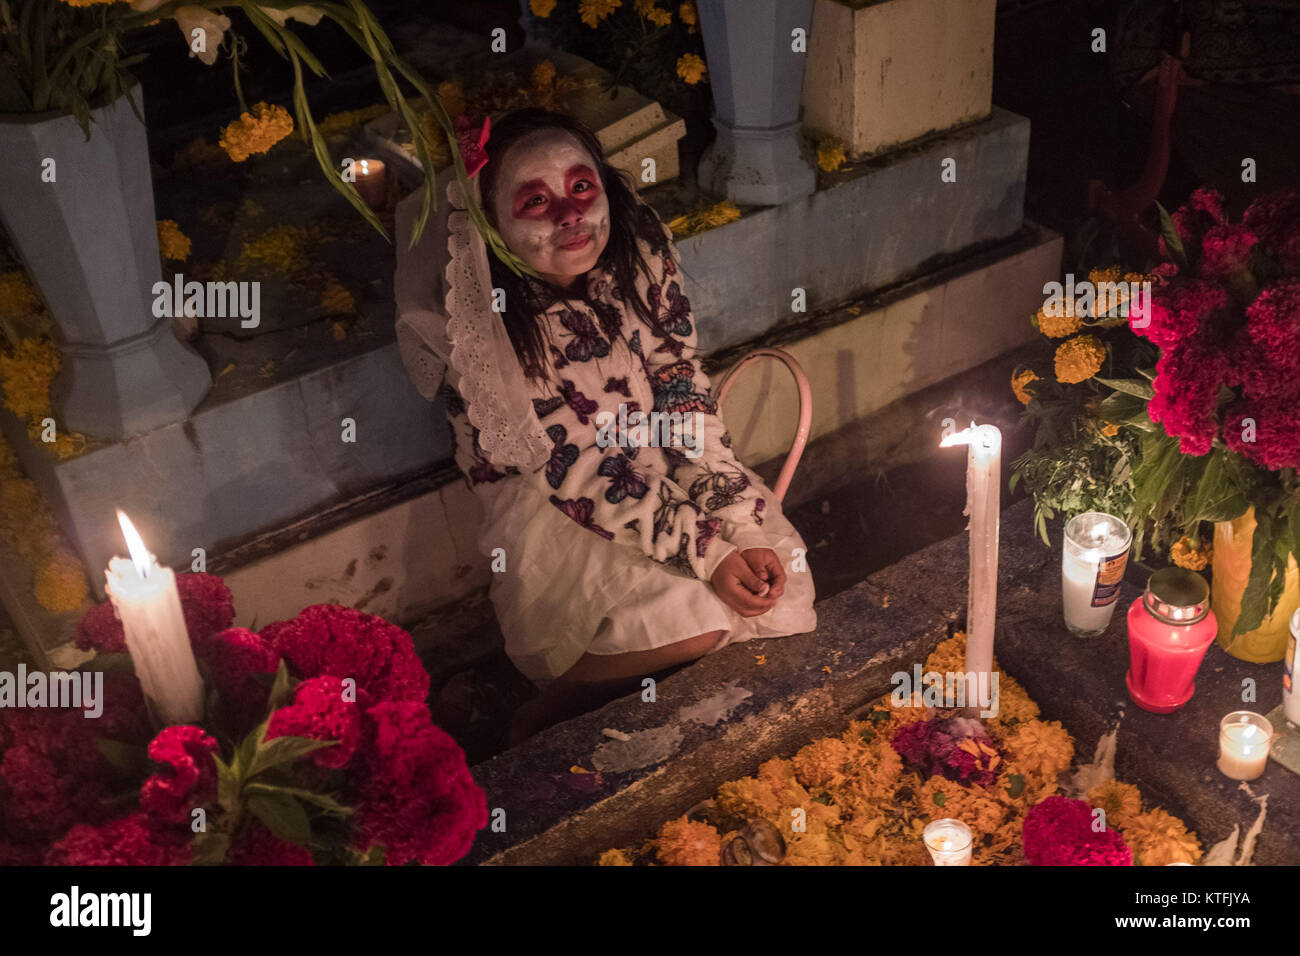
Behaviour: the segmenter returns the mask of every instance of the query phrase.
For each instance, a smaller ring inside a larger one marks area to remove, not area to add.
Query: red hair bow
[[[488,142],[490,131],[490,117],[485,116],[481,129],[475,130],[465,114],[459,114],[455,118],[456,135],[460,152],[468,177],[472,177],[489,161],[484,148]]]

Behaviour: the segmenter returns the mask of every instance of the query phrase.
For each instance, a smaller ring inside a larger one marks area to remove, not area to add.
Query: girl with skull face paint
[[[641,686],[641,677],[700,657],[735,641],[802,633],[816,628],[811,572],[790,569],[804,543],[761,478],[738,461],[696,354],[697,335],[671,234],[621,173],[607,163],[595,134],[565,115],[526,108],[493,123],[479,182],[484,213],[511,251],[543,278],[517,275],[489,253],[492,285],[506,298],[502,317],[539,422],[554,445],[548,461],[534,472],[494,465],[483,452],[455,387],[442,383],[462,472],[487,512],[478,547],[485,555],[504,548],[505,570],[493,576],[490,593],[512,661],[544,691],[517,713],[511,741]],[[694,415],[695,440],[639,445],[605,425],[617,417],[622,404],[627,422],[652,411]],[[682,451],[686,444],[698,445],[698,458]],[[419,359],[403,347],[408,369]]]

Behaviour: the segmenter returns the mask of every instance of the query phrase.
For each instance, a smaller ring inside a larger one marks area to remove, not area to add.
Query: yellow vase
[[[1212,607],[1218,622],[1218,644],[1234,657],[1254,663],[1268,663],[1282,660],[1287,646],[1290,618],[1300,604],[1300,571],[1294,555],[1290,558],[1283,594],[1274,613],[1265,617],[1260,626],[1254,630],[1231,637],[1232,631],[1240,614],[1242,597],[1248,581],[1251,564],[1251,547],[1256,524],[1253,507],[1234,521],[1216,523],[1214,537],[1212,591]]]

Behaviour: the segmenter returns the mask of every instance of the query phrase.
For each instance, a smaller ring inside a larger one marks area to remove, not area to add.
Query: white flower
[[[323,15],[322,11],[312,6],[304,5],[296,6],[285,9],[272,8],[259,5],[259,10],[281,26],[285,26],[289,19],[295,19],[305,23],[310,26],[315,26],[321,19]]]
[[[202,7],[187,5],[178,8],[173,15],[191,51],[191,56],[196,56],[209,67],[215,63],[224,34],[232,25],[228,17],[214,13]],[[201,37],[202,52],[195,52],[195,42]],[[195,30],[202,31],[201,35],[196,35]]]

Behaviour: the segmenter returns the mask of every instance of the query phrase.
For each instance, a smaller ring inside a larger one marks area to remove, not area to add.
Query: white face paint
[[[508,248],[552,284],[565,288],[595,266],[610,236],[609,207],[594,157],[566,130],[547,130],[533,133],[511,145],[501,160],[492,203],[497,227]],[[587,242],[574,249],[562,245],[585,237]]]

